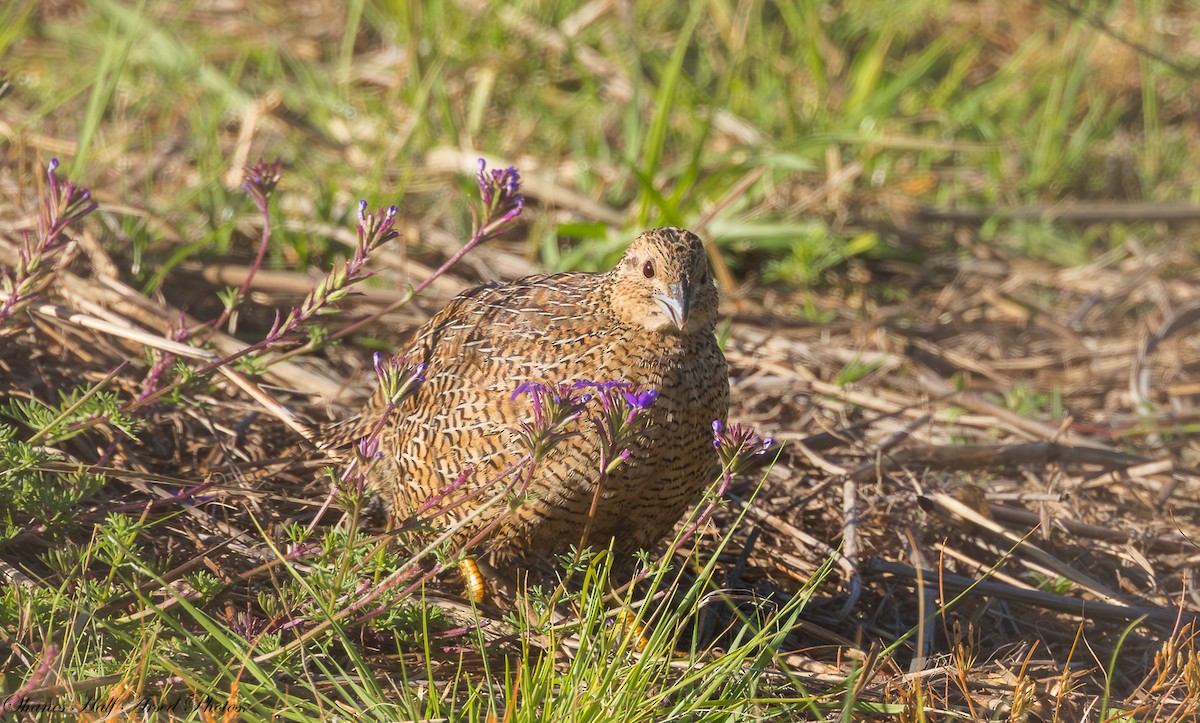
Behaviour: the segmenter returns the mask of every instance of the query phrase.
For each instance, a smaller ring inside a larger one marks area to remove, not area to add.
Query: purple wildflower
[[[731,474],[737,474],[749,466],[752,458],[765,455],[775,445],[772,437],[761,438],[751,429],[738,424],[731,425],[727,428],[719,419],[712,422],[713,436],[713,445],[716,449],[724,469]]]
[[[242,187],[251,198],[262,217],[262,229],[256,256],[249,268],[249,272],[235,295],[226,298],[226,306],[220,318],[211,325],[209,337],[228,320],[235,319],[234,310],[245,297],[258,270],[261,266],[268,248],[272,230],[269,208],[269,200],[280,180],[282,164],[277,159],[267,163],[261,157],[255,165],[244,167]]]
[[[32,243],[25,242],[17,249],[18,259],[15,269],[0,269],[0,323],[10,318],[29,304],[44,286],[44,282],[67,257],[66,249],[70,240],[64,232],[70,226],[94,211],[98,206],[88,190],[58,176],[59,160],[52,157],[47,169],[48,193],[42,195],[38,234]]]
[[[358,509],[362,502],[367,486],[367,474],[371,467],[384,457],[380,444],[378,429],[375,431],[357,439],[352,446],[353,455],[337,478],[325,503],[327,505],[336,499],[345,509]]]
[[[46,210],[49,222],[43,236],[51,240],[69,225],[81,219],[96,209],[99,205],[91,200],[90,191],[69,181],[60,180],[57,173],[60,164],[57,158],[52,158],[47,173],[51,196],[46,201]]]
[[[271,621],[248,610],[236,614],[230,626],[231,630],[248,642],[253,643],[258,639],[260,635],[268,631]]]
[[[321,279],[299,307],[293,307],[282,322],[277,322],[266,339],[255,346],[263,346],[276,343],[288,334],[293,332],[316,316],[333,312],[332,306],[350,295],[354,285],[372,276],[374,272],[366,267],[369,254],[385,242],[399,235],[393,228],[399,211],[395,206],[390,206],[383,214],[370,212],[364,202],[359,205],[359,219],[354,256],[348,261],[336,265],[326,276]]]
[[[579,433],[570,426],[579,418],[590,399],[590,395],[579,395],[575,386],[563,384],[556,385],[527,381],[517,386],[511,397],[514,401],[522,396],[529,396],[533,409],[533,420],[521,422],[518,436],[536,461],[540,459],[562,441]]]
[[[261,211],[265,212],[267,200],[275,189],[281,177],[282,163],[278,160],[267,162],[261,158],[255,164],[244,168],[242,188],[249,194]]]
[[[640,390],[625,380],[614,380],[599,382],[585,380],[575,383],[576,388],[594,387],[602,409],[592,417],[593,424],[601,439],[603,448],[601,453],[604,470],[607,474],[629,458],[630,448],[644,429],[646,421],[645,413],[657,400],[659,393],[654,389]]]
[[[392,205],[384,210],[382,214],[370,212],[366,200],[360,200],[358,215],[358,225],[357,229],[358,241],[356,248],[355,258],[365,260],[366,255],[388,241],[396,237],[400,234],[393,228],[398,217],[398,206]]]
[[[326,506],[336,495],[343,498],[343,507],[356,510],[367,487],[367,474],[373,464],[385,457],[380,448],[380,433],[386,425],[393,410],[406,399],[412,395],[425,380],[425,364],[410,365],[404,356],[389,357],[377,352],[373,356],[373,368],[379,381],[380,390],[387,401],[387,406],[368,434],[356,440],[353,447],[354,455],[343,470],[327,501]],[[319,517],[319,513],[310,525],[310,531]]]
[[[479,242],[497,236],[507,229],[511,222],[523,212],[524,198],[520,191],[520,175],[515,167],[487,170],[485,159],[479,159],[477,177],[483,208],[480,214],[475,236]]]
[[[649,409],[658,398],[658,391],[654,389],[649,389],[641,392],[623,392],[622,395],[629,405],[633,408],[639,410],[644,410]]]
[[[545,387],[540,383],[531,381],[527,381],[518,385],[514,390],[510,398],[514,400],[523,395],[528,395],[532,397],[536,397],[538,393]]]
[[[658,400],[659,392],[653,389],[640,390],[625,380],[602,381],[579,380],[569,384],[549,385],[531,381],[524,382],[517,386],[511,396],[513,400],[529,395],[533,408],[533,421],[522,424],[521,439],[537,459],[565,438],[580,433],[567,427],[579,417],[594,399],[599,401],[599,409],[589,417],[601,443],[601,469],[606,475],[630,457],[630,448],[645,428],[645,412]]]
[[[373,357],[373,367],[388,404],[394,407],[413,393],[419,385],[425,381],[424,373],[426,368],[425,363],[410,365],[405,357],[386,357],[377,351]]]
[[[375,436],[361,438],[354,444],[354,450],[357,457],[364,462],[368,462],[382,459],[383,453],[379,449],[379,439]]]

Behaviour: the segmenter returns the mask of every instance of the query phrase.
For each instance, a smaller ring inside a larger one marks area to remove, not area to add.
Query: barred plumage
[[[600,440],[587,418],[574,421],[568,436],[532,469],[523,503],[513,507],[503,501],[481,511],[481,504],[514,478],[503,474],[526,454],[515,438],[521,422],[532,417],[530,400],[511,395],[522,382],[627,381],[639,388],[659,391],[641,438],[603,486],[590,527],[588,545],[613,546],[623,556],[660,542],[713,478],[718,466],[712,442],[712,421],[725,419],[729,401],[728,366],[714,336],[718,299],[701,240],[684,229],[662,228],[641,233],[612,272],[530,276],[507,284],[481,286],[462,293],[420,330],[404,354],[409,364],[424,364],[424,382],[392,412],[379,438],[382,455],[370,475],[399,519],[445,491],[467,467],[475,470],[466,483],[437,502],[443,529],[472,516],[451,540],[497,566],[520,565],[559,554],[580,541],[599,475]],[[386,401],[377,393],[363,416],[361,429],[372,426]]]

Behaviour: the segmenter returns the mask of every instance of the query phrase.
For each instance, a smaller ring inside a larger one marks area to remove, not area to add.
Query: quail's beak
[[[676,327],[680,330],[684,328],[688,320],[690,309],[690,286],[685,283],[673,283],[668,286],[668,294],[658,293],[651,296]]]

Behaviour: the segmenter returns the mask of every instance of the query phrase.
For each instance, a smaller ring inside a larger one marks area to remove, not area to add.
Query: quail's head
[[[618,264],[610,273],[611,285],[611,302],[615,313],[626,322],[643,326],[650,331],[669,334],[711,333],[718,311],[718,293],[712,277],[703,243],[696,235],[682,228],[664,227],[644,232],[631,244]]]

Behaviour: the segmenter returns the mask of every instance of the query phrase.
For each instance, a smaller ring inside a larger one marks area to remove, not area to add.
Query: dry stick
[[[88,512],[81,513],[77,518],[83,520],[92,519],[104,515],[140,510],[144,513],[161,506],[176,505],[186,502],[214,486],[219,480],[220,475],[211,475],[207,481],[189,487],[169,497],[161,498],[157,500],[139,501],[101,508]]]
[[[922,570],[919,574],[928,577],[938,576],[949,593],[998,598],[1049,610],[1071,614],[1088,619],[1096,619],[1121,623],[1144,617],[1147,623],[1167,626],[1173,629],[1177,621],[1197,622],[1200,618],[1196,613],[1184,612],[1176,609],[1142,605],[1130,606],[1092,601],[1047,592],[1026,590],[988,579],[981,580],[942,571]],[[865,575],[882,580],[906,579],[918,580],[918,572],[911,566],[872,558],[864,562],[863,569]]]
[[[919,573],[925,568],[925,559],[911,529],[906,524],[904,532],[910,558],[916,563],[913,567],[918,573],[917,595],[918,607],[918,616],[915,653],[909,665],[909,674],[916,673],[924,668],[926,659],[933,649],[936,629],[929,625],[937,613],[931,607],[939,592],[937,588],[931,585],[931,581]]]
[[[251,291],[270,295],[304,297],[319,280],[306,272],[261,270],[251,275],[249,266],[234,264],[201,264],[193,262],[184,262],[177,267],[181,275],[201,278],[207,283],[220,286],[233,286],[242,284],[251,277]],[[363,287],[355,290],[355,300],[378,304],[392,303],[403,297],[403,293],[390,288],[372,287]],[[428,269],[429,274],[434,270]]]
[[[984,468],[1030,464],[1070,464],[1112,467],[1131,467],[1153,461],[1141,456],[1097,447],[1078,447],[1052,442],[1036,442],[1016,445],[926,445],[899,450],[885,456],[879,461],[861,465],[849,474],[858,479],[868,479],[879,469],[885,471],[910,466],[921,466],[945,470]],[[1190,470],[1176,470],[1192,475],[1199,474]]]
[[[102,280],[103,286],[97,287],[71,274],[60,274],[60,280],[74,294],[79,295],[83,305],[96,305],[87,299],[95,297],[97,290],[105,295],[101,300],[108,305],[132,307],[127,316],[138,317],[139,322],[147,325],[166,324],[166,320],[174,311],[189,325],[199,325],[195,320],[165,306],[153,304],[141,294],[117,280]],[[37,310],[45,315],[134,341],[189,359],[195,359],[207,362],[220,358],[212,352],[145,331],[127,323],[116,323],[51,304],[42,304]],[[291,363],[266,372],[270,376],[329,399],[336,395],[340,387],[326,378]],[[215,334],[214,339],[218,351],[238,354],[247,345],[225,334]],[[150,404],[179,388],[180,383],[176,382],[130,404],[129,411]],[[288,414],[282,421],[308,441],[310,434],[305,428],[296,428],[297,421],[281,406],[271,404],[270,409],[274,414]],[[265,398],[265,393],[253,393],[255,399]],[[234,381],[241,388],[243,383]],[[222,370],[228,377],[228,371]]]
[[[797,440],[788,441],[788,448],[797,451],[802,455],[813,465],[830,476],[839,478],[848,474],[850,470],[844,467],[835,464],[831,462],[811,449],[802,442]]]
[[[934,342],[914,336],[907,340],[912,347],[940,360],[947,365],[960,370],[976,374],[987,379],[998,388],[1010,388],[1013,384],[1011,377],[997,371],[990,366],[983,363],[968,353],[945,348]]]
[[[878,468],[876,464],[865,464],[855,469],[851,474],[862,479],[870,478],[879,469],[889,470],[907,465],[925,466],[941,469],[966,469],[1029,464],[1074,464],[1124,468],[1126,475],[1135,472],[1135,467],[1145,471],[1160,469],[1171,472],[1170,480],[1195,480],[1200,478],[1200,471],[1187,468],[1176,468],[1174,464],[1098,446],[1072,446],[1050,441],[1016,445],[929,445],[901,450],[885,457]]]
[[[882,473],[879,453],[890,449],[911,435],[913,431],[932,420],[932,414],[927,413],[918,417],[903,428],[881,442],[877,451],[876,461],[859,467],[852,472],[845,468],[817,463],[822,469],[837,475],[814,487],[797,505],[803,507],[816,498],[828,487],[843,477],[859,474],[858,480],[868,479],[869,475],[862,476],[870,470],[878,470]],[[880,420],[901,416],[913,406],[887,414],[827,433],[818,434],[805,439],[805,444],[821,449],[830,448],[842,443],[839,437],[845,433],[868,428]],[[792,441],[788,445],[797,445],[811,460],[813,455],[805,445]]]
[[[1144,419],[1156,407],[1149,397],[1150,372],[1148,366],[1148,359],[1165,340],[1182,330],[1192,326],[1200,319],[1200,303],[1186,308],[1172,315],[1139,347],[1130,370],[1130,391],[1136,411]],[[1160,510],[1174,492],[1180,481],[1174,477],[1160,492],[1156,500],[1156,505]],[[1158,434],[1149,436],[1151,442],[1161,445],[1162,441]]]
[[[953,559],[971,567],[978,574],[983,577],[989,577],[1017,588],[1028,590],[1035,590],[1036,588],[1000,570],[994,565],[987,564],[957,549],[950,546],[944,541],[936,544],[936,548],[940,555]]]
[[[846,619],[857,604],[862,591],[861,577],[858,572],[859,553],[858,526],[860,520],[857,505],[857,483],[852,477],[847,476],[843,483],[843,534],[842,553],[852,569],[848,582],[848,595],[838,614],[839,619]]]
[[[26,590],[37,590],[41,588],[34,580],[27,576],[24,572],[8,563],[8,562],[0,558],[0,582]]]
[[[227,378],[303,438],[314,441],[314,433],[304,425],[284,406],[276,402],[256,384],[224,364],[217,365],[223,360],[214,353],[146,332],[131,326],[120,325],[47,303],[36,303],[30,308],[38,314],[116,336],[183,357],[203,361],[220,372]]]
[[[1163,487],[1149,483],[1153,477],[1164,476],[1170,479],[1175,479],[1175,462],[1169,458],[1116,469],[1078,483],[1078,490],[1089,490],[1101,487],[1107,487],[1125,482],[1146,488],[1155,492],[1160,492]]]
[[[49,303],[36,303],[30,309],[43,316],[68,322],[83,327],[128,339],[135,342],[180,356],[200,360],[212,360],[218,358],[213,353],[190,345],[174,341],[136,328],[117,324],[90,316]]]
[[[914,369],[914,377],[932,396],[948,398],[950,402],[978,414],[991,416],[1015,430],[1042,440],[1062,440],[1080,446],[1109,449],[1107,446],[1098,444],[1093,441],[1070,432],[1063,434],[1059,429],[1022,416],[993,403],[974,393],[957,391],[940,376],[923,366],[919,366]]]
[[[973,509],[950,496],[943,493],[932,493],[925,498],[933,503],[934,511],[944,516],[956,517],[999,537],[1019,556],[1030,558],[1038,564],[1082,587],[1111,605],[1130,606],[1119,594],[1111,590],[1101,582],[1067,565],[1027,540],[1027,537],[1018,536]]]
[[[1197,552],[1200,541],[1190,540],[1186,538],[1172,539],[1161,537],[1144,538],[1135,532],[1129,532],[1109,527],[1089,524],[1070,519],[1050,518],[1049,522],[1078,537],[1115,542],[1144,545],[1147,551],[1161,553]],[[1040,514],[1021,508],[993,504],[988,506],[994,519],[1010,523],[1033,526],[1046,521]]]
[[[853,563],[844,556],[841,551],[836,550],[817,538],[797,528],[781,518],[763,510],[755,505],[749,505],[743,498],[728,492],[727,497],[736,505],[752,518],[763,523],[779,532],[794,538],[801,549],[814,549],[820,554],[828,557],[834,560],[836,565],[843,570],[848,581],[853,579],[856,573],[856,569]]]
[[[71,273],[63,272],[58,275],[62,285],[83,302],[121,309],[123,314],[143,325],[163,330],[170,321],[180,319],[187,328],[201,327],[203,323],[168,305],[154,302],[119,280],[102,278],[98,286]],[[342,390],[342,384],[291,362],[273,365],[264,375],[279,382],[328,399],[334,399]],[[224,333],[215,333],[212,340],[218,354],[234,355],[246,347],[245,343]],[[191,346],[191,353],[196,353],[196,347]],[[101,313],[99,307],[92,315]]]
[[[256,547],[249,544],[243,544],[239,541],[243,539],[249,540],[249,534],[221,518],[213,516],[197,505],[188,505],[183,507],[184,514],[195,519],[202,530],[210,531],[201,538],[203,541],[218,540],[222,537],[228,538],[233,550],[247,557],[259,559],[270,559]],[[172,498],[176,495],[151,484],[134,482],[131,486],[144,493],[162,498]],[[275,474],[277,470],[269,470],[262,476],[269,476]]]

